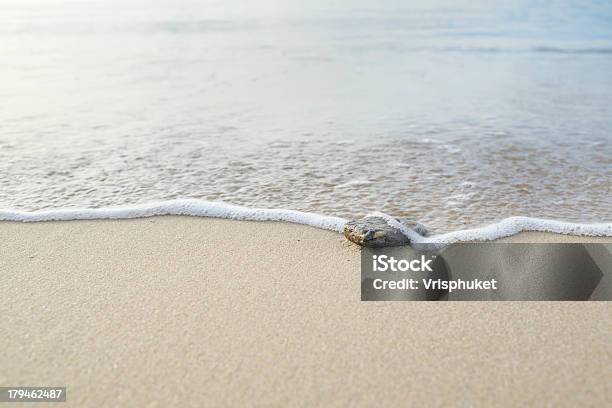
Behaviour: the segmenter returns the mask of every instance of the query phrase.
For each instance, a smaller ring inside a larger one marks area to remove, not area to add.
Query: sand
[[[0,223],[0,342],[0,386],[27,385],[67,386],[68,406],[89,407],[114,406],[325,406],[368,405],[459,406],[576,405],[604,406],[612,404],[612,302],[360,302],[359,250],[336,233],[293,224],[244,222],[186,217],[157,217],[151,219],[33,223]],[[522,234],[512,240],[576,240],[547,234]]]

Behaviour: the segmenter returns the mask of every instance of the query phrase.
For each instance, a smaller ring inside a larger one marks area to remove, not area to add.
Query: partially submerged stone
[[[394,246],[409,245],[410,241],[401,231],[388,225],[385,219],[381,217],[371,216],[358,220],[354,220],[347,222],[344,228],[344,235],[348,240],[361,246],[376,248]],[[404,218],[396,218],[396,220],[405,226],[426,237],[429,231],[420,223]]]

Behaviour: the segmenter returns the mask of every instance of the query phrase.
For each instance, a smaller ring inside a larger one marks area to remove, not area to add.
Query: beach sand
[[[346,242],[340,234],[294,224],[167,216],[148,219],[30,223],[0,222],[0,313],[1,317],[0,386],[67,386],[68,406],[89,407],[114,406],[344,406],[349,405],[390,406],[510,406],[533,405],[564,406],[609,406],[612,402],[612,302],[360,302],[360,248]],[[514,241],[607,241],[611,239],[593,239],[529,233],[510,238]]]

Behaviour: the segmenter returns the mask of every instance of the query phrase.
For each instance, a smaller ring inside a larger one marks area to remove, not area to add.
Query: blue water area
[[[181,198],[195,198],[269,208],[288,208],[353,218],[376,210],[414,218],[439,231],[475,226],[518,215],[584,222],[611,221],[612,211],[612,2],[524,1],[509,2],[447,1],[155,1],[1,0],[0,13],[0,208],[35,210],[63,207],[93,207]]]

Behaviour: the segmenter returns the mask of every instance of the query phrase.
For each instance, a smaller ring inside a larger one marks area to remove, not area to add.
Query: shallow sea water
[[[581,222],[612,221],[612,5],[604,2],[516,2],[494,7],[485,2],[324,1],[202,2],[176,1],[0,1],[0,208],[36,210],[64,207],[96,207],[180,198],[197,198],[258,207],[287,208],[352,218],[375,210],[417,219],[439,232],[485,224],[509,216],[520,215]]]

